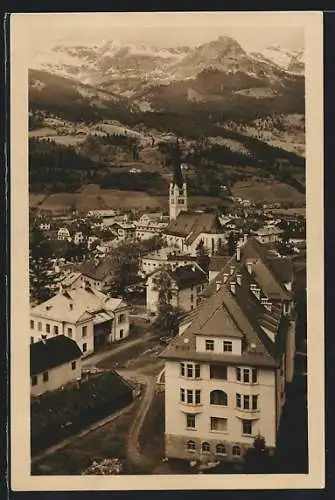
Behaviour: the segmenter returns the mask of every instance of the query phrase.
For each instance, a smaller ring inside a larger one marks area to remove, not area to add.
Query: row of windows
[[[250,410],[258,410],[259,395],[243,395],[236,393],[236,407],[241,409]],[[192,390],[181,388],[180,391],[180,401],[184,403],[191,404],[201,404],[201,389]],[[210,404],[215,405],[228,406],[228,397],[227,393],[221,390],[214,390],[210,392]]]
[[[228,419],[219,417],[210,417],[210,430],[218,432],[227,432],[228,428]],[[248,419],[241,419],[241,435],[253,435],[253,421]],[[196,423],[197,415],[191,414],[186,414],[186,428],[194,430],[196,429]]]
[[[223,341],[223,352],[232,352],[232,345],[233,347],[232,341]],[[206,339],[205,343],[205,347],[206,351],[214,351],[214,340]]]
[[[180,398],[181,402],[185,402],[188,404],[201,404],[201,390],[186,390],[182,388],[180,390]]]
[[[54,324],[52,331],[53,335],[58,335],[59,333],[59,326],[55,325]],[[72,338],[73,334],[73,331],[71,327],[68,327],[66,333],[68,337]],[[48,334],[52,333],[51,332],[51,325],[47,323],[45,325],[45,332]],[[83,338],[87,336],[87,326],[83,326],[82,329],[82,336]],[[38,322],[37,324],[37,328],[39,332],[42,332],[42,322]],[[30,329],[34,329],[35,325],[34,320],[30,320]]]
[[[258,381],[258,372],[257,368],[248,368],[236,367],[236,380],[240,382],[247,383],[251,383],[256,384]],[[180,376],[188,378],[197,379],[201,378],[201,364],[190,363],[180,362]],[[227,365],[210,365],[210,379],[216,379],[227,380]]]
[[[227,454],[225,445],[223,444],[217,444],[215,447],[215,454],[218,455],[225,455]],[[211,452],[211,448],[209,443],[208,442],[204,442],[202,443],[201,444],[201,450],[202,452],[207,453]],[[187,450],[192,451],[196,451],[196,444],[193,440],[189,440],[186,444]],[[242,456],[241,455],[241,450],[239,446],[236,445],[232,447],[232,455],[238,457]]]
[[[49,372],[47,371],[42,373],[42,380],[44,384],[50,380]],[[32,386],[36,386],[38,382],[38,375],[32,375],[31,380],[31,382]],[[76,369],[76,361],[72,361],[74,362],[71,362],[71,369],[74,370]]]

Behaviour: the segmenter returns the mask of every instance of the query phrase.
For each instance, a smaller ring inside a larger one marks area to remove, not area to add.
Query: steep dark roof
[[[165,234],[170,235],[178,236],[186,238],[186,243],[189,245],[193,243],[200,233],[206,233],[219,234],[223,233],[223,229],[216,213],[200,213],[188,211],[186,212],[181,212],[176,219],[172,220],[164,231]]]
[[[44,341],[35,342],[30,345],[30,375],[35,375],[78,359],[82,356],[82,352],[75,341],[63,335],[52,337]]]
[[[89,261],[85,262],[79,267],[78,271],[82,273],[83,275],[91,278],[98,281],[104,280],[108,275],[113,274],[114,268],[113,264],[107,260],[102,260],[97,266],[94,261]]]
[[[197,267],[195,266],[190,265],[184,266],[179,267],[174,271],[168,273],[176,283],[179,289],[182,290],[198,284],[207,282],[207,278],[206,274]]]
[[[256,282],[265,293],[271,298],[275,300],[289,300],[291,295],[284,286],[284,282],[293,280],[293,267],[290,259],[275,256],[271,249],[268,245],[264,245],[257,240],[257,238],[251,237],[247,242],[243,249],[243,253],[242,257],[243,261],[249,260],[253,262],[253,274]],[[286,280],[281,280],[283,276]],[[291,277],[292,278],[287,280],[287,277]]]
[[[175,165],[174,169],[172,183],[173,187],[175,185],[177,185],[179,189],[182,189],[184,181],[181,169],[181,166],[179,162]]]
[[[235,255],[227,262],[225,267],[210,284],[207,289],[207,299],[198,306],[189,326],[182,335],[175,338],[161,355],[165,359],[190,359],[202,361],[217,361],[235,363],[247,363],[251,365],[275,367],[279,365],[280,360],[284,347],[289,324],[288,320],[284,317],[280,300],[285,300],[290,296],[279,297],[279,302],[272,301],[271,311],[257,298],[251,290],[250,285],[258,285],[259,273],[264,273],[267,277],[270,272],[267,267],[267,263],[262,261],[258,246],[262,245],[250,238],[243,248],[242,257],[238,262]],[[208,352],[197,352],[195,346],[195,339],[197,335],[214,336],[232,338],[240,338],[244,347],[240,356],[220,354]],[[254,270],[256,262],[259,266],[257,274],[249,273],[245,264],[245,258],[249,259],[253,256]],[[216,284],[218,280],[222,282],[220,288],[216,290]],[[235,293],[230,289],[233,282],[235,283]],[[224,274],[228,274],[226,284],[223,279]],[[280,289],[282,285],[277,281],[277,285]],[[266,293],[262,288],[261,296]]]

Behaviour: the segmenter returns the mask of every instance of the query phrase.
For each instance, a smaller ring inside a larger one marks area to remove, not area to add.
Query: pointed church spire
[[[181,167],[180,163],[177,163],[174,168],[173,178],[172,183],[173,187],[175,185],[177,185],[179,189],[182,189],[184,182],[183,176],[182,174]]]
[[[173,175],[172,186],[177,185],[179,189],[182,189],[184,182],[184,181],[181,168],[181,155],[179,141],[177,137],[176,144],[174,158],[174,171]]]

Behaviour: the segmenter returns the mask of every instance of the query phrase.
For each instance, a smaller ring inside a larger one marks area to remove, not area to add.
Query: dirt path
[[[155,395],[156,383],[156,377],[144,374],[137,371],[127,370],[119,370],[118,373],[123,377],[129,380],[135,379],[140,383],[145,385],[145,392],[138,410],[128,434],[127,443],[127,456],[129,461],[135,465],[146,466],[152,465],[152,461],[142,453],[139,441],[140,432],[153,399]]]
[[[118,346],[113,346],[113,348],[109,350],[98,352],[87,357],[82,360],[82,366],[85,368],[93,366],[110,357],[112,357],[119,353],[131,348],[142,343],[150,339],[156,337],[151,332],[147,332],[142,336],[138,338],[130,340],[126,340]]]

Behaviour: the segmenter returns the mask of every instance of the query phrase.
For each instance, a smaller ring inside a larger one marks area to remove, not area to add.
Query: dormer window
[[[224,341],[223,344],[223,351],[226,352],[232,352],[232,341]]]
[[[214,340],[209,340],[207,339],[205,343],[206,351],[214,351]]]

